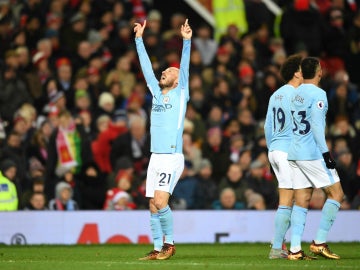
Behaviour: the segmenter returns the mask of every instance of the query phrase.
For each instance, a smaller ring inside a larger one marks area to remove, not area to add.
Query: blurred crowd
[[[182,39],[179,30],[187,15],[173,11],[168,24],[163,23],[163,14],[152,6],[152,1],[128,0],[0,0],[0,172],[15,185],[16,199],[13,208],[0,204],[0,210],[120,210],[147,209],[148,203],[145,194],[146,171],[150,155],[149,115],[151,110],[151,98],[141,73],[135,48],[133,30],[134,22],[148,20],[143,39],[157,77],[168,66],[179,66]],[[243,32],[234,24],[230,24],[218,40],[214,38],[214,29],[204,22],[194,24],[190,68],[190,100],[187,110],[183,138],[184,142],[185,168],[171,198],[172,209],[276,209],[278,201],[277,182],[269,166],[263,127],[269,96],[284,83],[279,74],[280,66],[289,55],[296,53],[320,57],[324,74],[320,85],[328,95],[327,134],[328,145],[337,162],[337,167],[346,197],[340,209],[360,209],[360,154],[359,150],[360,112],[359,102],[360,72],[360,11],[356,1],[334,0],[313,0],[277,1],[283,14],[275,17],[262,1],[244,0],[249,31]],[[326,197],[320,189],[315,191],[311,205],[312,209],[320,209]]]

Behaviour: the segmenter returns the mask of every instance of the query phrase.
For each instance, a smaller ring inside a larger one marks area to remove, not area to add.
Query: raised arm
[[[181,60],[180,64],[179,85],[183,88],[184,88],[186,92],[186,96],[189,97],[189,85],[188,87],[189,79],[189,70],[190,58],[191,44],[192,30],[188,23],[188,19],[187,18],[185,22],[181,27],[181,32],[183,39],[183,44]]]
[[[145,48],[142,37],[146,26],[146,19],[143,24],[142,26],[140,23],[135,23],[134,29],[135,37],[135,42],[138,55],[142,71],[147,84],[149,89],[154,96],[154,89],[151,88],[151,85],[158,84],[158,82],[153,71],[151,62]]]

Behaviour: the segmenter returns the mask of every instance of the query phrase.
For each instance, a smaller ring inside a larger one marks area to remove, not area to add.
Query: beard
[[[159,87],[163,90],[165,88],[170,88],[172,87],[174,83],[169,81],[163,80],[165,81],[159,81],[158,86],[159,84]]]
[[[163,89],[167,87],[169,85],[166,83],[159,82],[159,84],[158,84],[161,89]]]

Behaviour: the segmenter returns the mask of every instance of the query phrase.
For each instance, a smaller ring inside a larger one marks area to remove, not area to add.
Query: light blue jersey
[[[294,121],[293,138],[288,153],[288,160],[311,160],[322,159],[322,153],[327,152],[328,150],[325,137],[326,115],[328,108],[328,103],[325,91],[318,87],[312,84],[301,84],[294,92],[291,102],[291,108]]]
[[[270,151],[278,150],[282,151],[287,152],[291,141],[293,131],[292,130],[292,118],[290,108],[291,97],[295,89],[292,85],[286,84],[274,92],[270,98],[264,126],[265,137],[269,152]]]
[[[184,121],[187,103],[189,100],[189,88],[188,84],[189,80],[189,68],[190,58],[191,40],[183,40],[183,44],[179,76],[179,81],[177,87],[168,92],[166,95],[163,95],[161,89],[153,71],[151,62],[147,54],[142,38],[138,36],[135,40],[141,66],[147,85],[153,97],[152,101],[151,120],[150,118],[151,124],[150,130],[151,136],[151,153],[182,153],[183,143],[182,137],[184,125]]]

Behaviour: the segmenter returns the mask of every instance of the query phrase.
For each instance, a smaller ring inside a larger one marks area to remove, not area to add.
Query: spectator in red
[[[103,209],[106,210],[130,210],[136,208],[136,205],[132,200],[131,194],[133,175],[126,170],[123,169],[118,171],[115,179],[117,184],[117,187],[109,189],[106,194],[106,198],[105,203]]]
[[[111,146],[113,141],[121,134],[127,131],[127,127],[125,121],[112,122],[110,117],[106,115],[103,115],[97,118],[97,128],[99,132],[97,137],[91,144],[91,148],[93,155],[95,161],[97,165],[102,173],[110,173],[112,170],[110,159]]]

